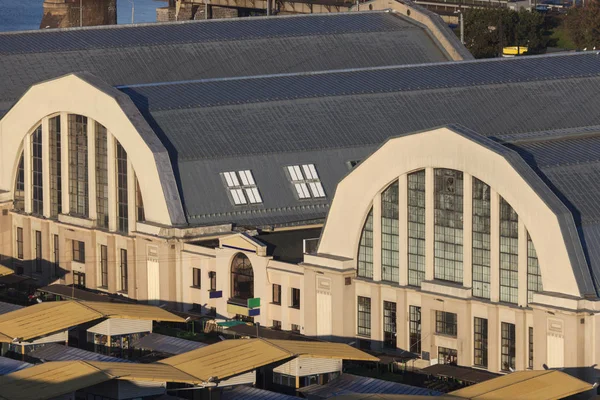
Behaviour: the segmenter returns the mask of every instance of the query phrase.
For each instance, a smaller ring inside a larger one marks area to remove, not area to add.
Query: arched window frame
[[[252,264],[249,258],[244,253],[237,253],[234,257],[231,263],[231,297],[234,301],[238,301],[245,304],[247,300],[254,297],[254,276]],[[243,285],[249,285],[246,287]]]

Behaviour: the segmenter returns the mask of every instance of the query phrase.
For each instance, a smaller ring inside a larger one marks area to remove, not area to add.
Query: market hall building
[[[272,71],[270,76],[234,76],[130,83],[81,71],[43,81],[27,81],[0,121],[0,222],[2,263],[45,284],[55,282],[108,291],[186,311],[216,314],[217,319],[240,318],[312,336],[356,341],[365,346],[400,348],[419,353],[426,359],[503,371],[531,368],[592,365],[600,358],[595,345],[598,300],[597,147],[600,58],[596,52],[505,60],[448,62],[440,59],[420,65],[367,65],[344,70],[313,72]],[[31,53],[7,56],[22,60],[60,43],[53,35],[69,34],[79,48],[52,50],[90,55],[98,45],[76,39],[84,30],[0,36],[5,51],[20,40],[34,47]],[[381,22],[398,16],[375,12]],[[97,30],[113,38],[114,28]]]

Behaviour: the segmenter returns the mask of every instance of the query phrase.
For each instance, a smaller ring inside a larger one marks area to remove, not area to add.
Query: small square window
[[[281,330],[282,325],[281,322],[282,321],[274,320],[273,321],[272,328],[275,330]]]
[[[258,204],[262,203],[262,198],[254,180],[252,172],[249,170],[243,170],[241,171],[235,171],[225,172],[222,174],[224,179],[232,201],[235,205]]]
[[[291,307],[293,308],[300,309],[300,289],[294,288],[292,288],[291,297]]]

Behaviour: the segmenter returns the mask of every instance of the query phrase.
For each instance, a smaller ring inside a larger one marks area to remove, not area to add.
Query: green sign
[[[247,304],[248,308],[252,309],[253,308],[259,308],[260,306],[260,298],[252,298],[247,300]]]

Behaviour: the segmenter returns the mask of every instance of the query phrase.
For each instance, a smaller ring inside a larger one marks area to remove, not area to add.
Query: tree
[[[469,9],[464,12],[465,36],[465,44],[475,58],[488,58],[500,56],[504,46],[527,46],[530,54],[544,53],[546,45],[543,35],[544,18],[540,13],[523,10],[518,12],[504,8],[489,8],[487,9]]]
[[[565,18],[564,23],[569,37],[578,49],[586,49],[600,48],[600,0],[587,0],[584,7],[577,7],[569,10]]]

